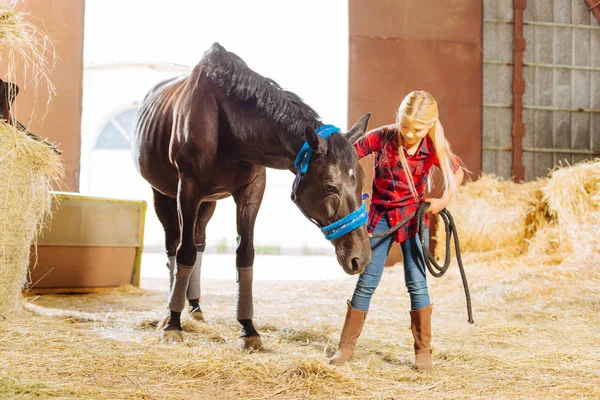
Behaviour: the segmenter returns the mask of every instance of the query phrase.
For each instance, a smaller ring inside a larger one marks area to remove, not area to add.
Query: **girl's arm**
[[[393,124],[391,125],[383,126],[372,130],[368,132],[365,136],[354,144],[354,147],[359,159],[365,157],[374,152],[378,151],[382,146],[382,144],[387,134],[393,129],[397,129],[397,124]]]
[[[448,190],[446,196],[442,198],[428,198],[425,200],[431,204],[427,211],[428,213],[437,214],[447,206],[451,199],[452,199],[453,195],[452,191]],[[462,182],[464,177],[464,173],[462,168],[458,168],[454,174],[454,179],[456,183],[456,187],[458,188]]]

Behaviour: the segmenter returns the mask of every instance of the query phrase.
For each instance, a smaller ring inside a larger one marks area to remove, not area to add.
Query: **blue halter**
[[[331,241],[345,235],[366,224],[368,217],[368,213],[364,201],[361,207],[346,216],[331,224],[323,227],[306,213],[297,201],[296,191],[302,177],[307,171],[312,155],[313,151],[305,141],[295,160],[295,166],[297,170],[296,177],[293,184],[291,198],[305,216],[316,225],[321,228],[321,230],[327,240]],[[326,138],[336,132],[340,132],[340,129],[332,125],[323,125],[315,131],[321,137]],[[363,194],[362,198],[363,202],[368,196],[368,194]]]

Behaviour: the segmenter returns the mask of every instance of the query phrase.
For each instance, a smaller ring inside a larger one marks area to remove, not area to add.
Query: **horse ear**
[[[368,122],[371,116],[371,113],[367,113],[360,118],[355,124],[344,136],[352,145],[361,138],[367,130]]]
[[[315,132],[311,127],[307,127],[305,133],[305,137],[308,144],[311,149],[318,154],[327,154],[327,141],[322,137]]]

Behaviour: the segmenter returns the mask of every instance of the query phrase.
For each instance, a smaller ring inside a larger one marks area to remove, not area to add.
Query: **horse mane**
[[[273,80],[262,76],[254,71],[237,55],[228,51],[218,43],[214,43],[208,51],[206,51],[201,61],[203,69],[212,81],[224,89],[227,95],[234,96],[238,101],[252,103],[256,109],[265,113],[268,118],[281,124],[286,130],[303,137],[307,126],[315,129],[322,125],[319,115],[298,96],[294,93],[283,89]]]

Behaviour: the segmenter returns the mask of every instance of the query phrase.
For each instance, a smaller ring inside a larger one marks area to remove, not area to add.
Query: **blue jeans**
[[[419,309],[429,305],[430,301],[426,278],[426,268],[422,248],[418,234],[401,243],[406,286],[411,299],[411,310]],[[393,241],[393,234],[384,238],[369,239],[372,250],[372,257],[370,263],[359,277],[351,302],[352,307],[358,310],[367,311],[371,302],[371,298],[381,279],[387,257]],[[380,233],[390,228],[387,216],[385,213],[374,229],[374,233]],[[426,230],[426,240],[428,240],[428,230]]]

